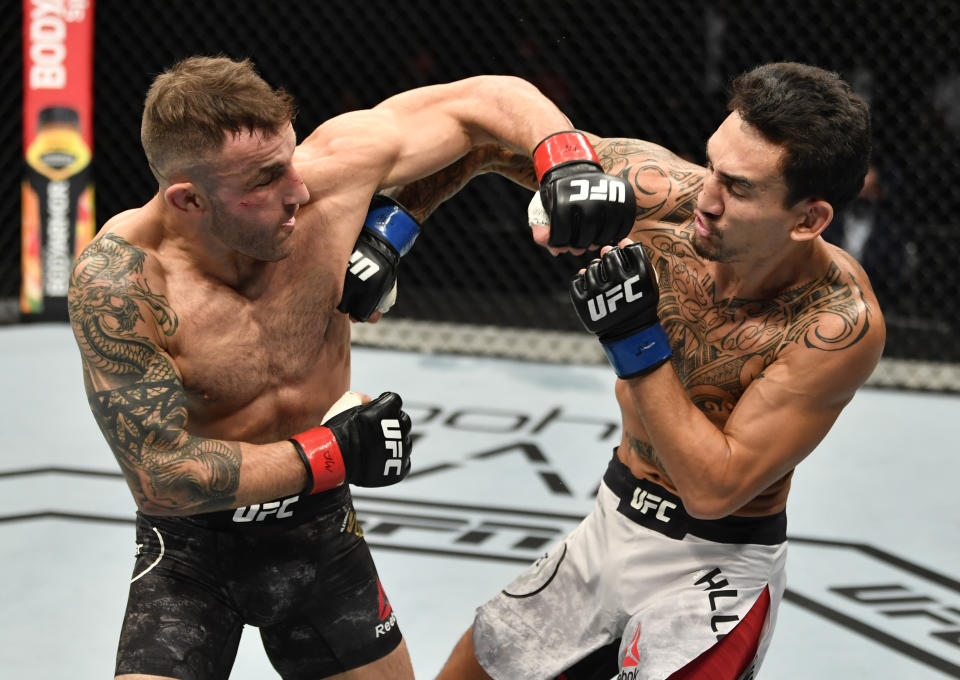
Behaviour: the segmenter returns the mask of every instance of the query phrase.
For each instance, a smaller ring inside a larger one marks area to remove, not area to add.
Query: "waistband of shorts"
[[[234,509],[186,516],[179,518],[190,524],[214,531],[225,531],[237,533],[253,533],[262,534],[279,533],[302,524],[315,518],[337,511],[350,501],[349,486],[343,485],[334,489],[315,494],[288,497]]]
[[[787,521],[785,510],[772,515],[753,517],[729,516],[718,519],[707,520],[694,518],[686,512],[680,498],[663,487],[649,480],[636,478],[627,466],[620,461],[615,452],[603,477],[604,482],[619,499],[618,512],[638,524],[674,539],[681,539],[688,534],[718,543],[776,545],[785,542]]]

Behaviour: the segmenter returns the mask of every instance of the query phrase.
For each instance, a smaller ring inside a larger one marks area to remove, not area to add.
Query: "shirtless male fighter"
[[[574,532],[481,608],[438,677],[442,680],[642,679],[753,678],[768,646],[785,586],[786,506],[794,467],[814,450],[879,360],[885,339],[884,320],[864,271],[851,256],[820,237],[835,213],[858,194],[868,168],[871,129],[868,107],[836,74],[794,62],[760,66],[734,80],[728,115],[706,144],[706,168],[687,162],[656,144],[632,139],[591,139],[601,168],[632,183],[638,212],[630,238],[602,251],[571,283],[571,298],[584,326],[598,337],[615,371],[624,434],[604,475],[594,510]],[[493,146],[474,152],[438,174],[398,191],[398,197],[421,219],[474,174],[494,170],[534,189],[542,171]],[[530,207],[535,240],[555,252],[571,249],[555,243],[536,196]]]
[[[497,142],[526,155],[548,136],[546,163],[557,200],[552,219],[573,226],[589,216],[589,224],[619,223],[597,242],[615,242],[630,231],[634,202],[590,198],[571,205],[563,199],[580,180],[624,182],[572,161],[591,151],[582,135],[554,135],[571,127],[566,117],[528,82],[511,77],[483,76],[401,93],[368,110],[345,113],[322,124],[297,146],[291,96],[260,79],[249,62],[195,56],[156,77],[146,97],[140,137],[159,190],[145,205],[111,218],[75,264],[69,296],[70,317],[82,358],[84,380],[93,415],[115,455],[137,504],[137,553],[116,663],[117,677],[210,680],[228,678],[244,623],[258,627],[270,661],[286,680],[413,678],[409,656],[354,514],[348,485],[381,486],[401,481],[410,467],[410,421],[392,391],[324,421],[324,415],[350,386],[350,319],[375,320],[395,286],[398,261],[417,235],[416,220],[376,192],[429,175],[482,144]]]

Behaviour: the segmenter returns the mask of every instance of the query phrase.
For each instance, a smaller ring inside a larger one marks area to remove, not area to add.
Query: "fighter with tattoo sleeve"
[[[290,95],[267,84],[247,61],[194,56],[158,75],[146,96],[140,138],[159,189],[145,205],[111,217],[74,265],[68,304],[91,410],[122,470],[137,505],[137,553],[117,656],[116,675],[123,678],[224,679],[230,674],[243,625],[257,626],[273,667],[287,680],[413,678],[409,655],[354,513],[349,486],[376,487],[400,482],[410,470],[410,421],[393,391],[333,415],[350,384],[350,319],[375,321],[390,302],[400,258],[417,238],[417,220],[381,192],[428,175],[483,144],[498,142],[520,154],[534,154],[558,201],[551,214],[576,238],[592,238],[584,220],[618,224],[617,238],[629,232],[633,210],[602,200],[563,204],[573,182],[604,179],[593,149],[559,109],[528,82],[507,76],[481,76],[399,93],[370,109],[346,112],[323,123],[298,145],[292,124],[294,108]]]
[[[570,294],[585,328],[597,335],[618,377],[615,388],[623,426],[622,439],[606,469],[593,513],[570,535],[477,611],[474,624],[457,644],[439,677],[443,680],[488,678],[649,680],[707,678],[725,680],[754,677],[768,647],[785,585],[787,499],[795,467],[815,449],[880,359],[885,337],[883,317],[864,271],[853,258],[821,237],[834,215],[861,190],[870,155],[870,119],[867,105],[836,75],[808,65],[779,62],[758,67],[733,80],[729,114],[705,144],[705,167],[691,163],[648,141],[590,137],[604,171],[629,181],[636,199],[636,222],[629,238],[609,247],[572,278]],[[469,155],[441,173],[401,190],[399,195],[421,218],[472,174],[497,171],[535,190],[536,184],[524,158],[492,146]],[[550,245],[550,223],[533,201],[531,213],[535,241],[557,252],[573,249]]]

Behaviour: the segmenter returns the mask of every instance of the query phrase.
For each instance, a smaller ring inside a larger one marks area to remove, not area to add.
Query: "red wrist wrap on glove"
[[[341,485],[345,480],[346,472],[341,451],[331,429],[326,427],[317,427],[296,435],[291,440],[300,456],[307,472],[308,480],[304,493],[311,494],[331,489]]]
[[[572,162],[593,162],[599,164],[599,160],[593,148],[587,139],[582,133],[574,131],[556,133],[547,137],[538,144],[533,153],[534,168],[539,183],[546,172],[560,164]]]

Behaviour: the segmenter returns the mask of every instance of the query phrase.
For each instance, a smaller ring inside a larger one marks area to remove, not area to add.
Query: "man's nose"
[[[703,184],[697,198],[697,209],[706,214],[716,217],[720,216],[723,212],[723,202],[719,183],[708,175],[704,179]]]
[[[307,203],[309,199],[309,193],[303,180],[299,173],[295,170],[291,169],[288,181],[289,183],[289,189],[285,199],[285,203],[300,205]]]

